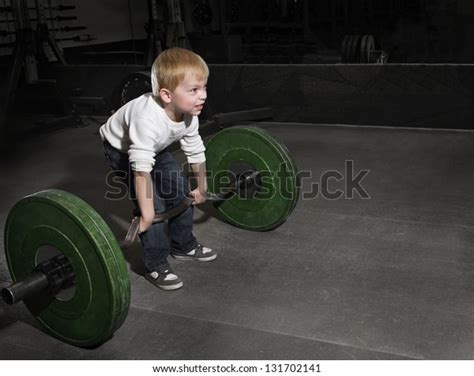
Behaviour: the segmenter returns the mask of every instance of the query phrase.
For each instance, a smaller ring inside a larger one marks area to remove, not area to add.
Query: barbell
[[[71,193],[55,189],[48,189],[25,197],[16,203],[10,211],[5,226],[4,246],[8,267],[13,281],[11,285],[2,289],[2,297],[9,305],[22,300],[30,311],[50,334],[69,344],[81,347],[95,347],[108,340],[124,321],[128,313],[130,302],[130,282],[126,263],[122,250],[132,245],[138,232],[139,217],[133,218],[125,239],[119,242],[101,216],[87,203]],[[213,203],[220,219],[240,228],[257,231],[270,230],[282,224],[295,208],[299,195],[299,184],[296,166],[286,147],[261,128],[240,126],[227,128],[215,134],[206,144],[206,157],[208,189],[207,199]],[[157,213],[153,222],[162,222],[180,213],[192,204],[191,197],[185,197],[179,205],[163,213]]]

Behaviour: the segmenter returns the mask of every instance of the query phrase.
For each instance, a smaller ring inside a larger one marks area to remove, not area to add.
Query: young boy
[[[155,285],[165,290],[174,290],[183,286],[183,282],[171,269],[167,259],[169,254],[178,259],[193,259],[201,261],[210,261],[216,259],[217,255],[215,251],[198,243],[192,232],[193,222],[193,205],[176,217],[168,219],[168,231],[171,242],[171,246],[165,231],[165,223],[152,224],[155,213],[171,209],[182,201],[185,195],[193,196],[193,204],[204,203],[207,189],[204,147],[199,131],[198,116],[201,112],[207,96],[206,87],[209,71],[203,59],[193,52],[179,48],[172,48],[164,51],[156,59],[152,67],[152,93],[145,94],[127,103],[114,113],[100,129],[100,133],[104,146],[104,152],[109,165],[128,187],[133,201],[140,214],[139,236],[143,246],[143,261],[147,271],[144,277]],[[197,188],[191,191],[187,180],[181,173],[181,169],[171,154],[164,149],[172,143],[178,140],[197,179]]]

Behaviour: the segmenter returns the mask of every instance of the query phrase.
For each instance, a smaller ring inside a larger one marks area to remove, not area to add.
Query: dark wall
[[[229,111],[236,107],[247,108],[270,105],[275,109],[275,118],[280,121],[289,121],[319,123],[332,123],[451,128],[473,128],[474,120],[474,66],[468,65],[295,65],[269,66],[261,65],[228,67],[221,65],[212,67],[212,76],[210,82],[210,89],[212,101],[216,107]]]
[[[274,118],[279,121],[396,126],[459,128],[474,128],[474,65],[210,65],[211,74],[208,85],[208,102],[213,112],[227,112],[271,105],[274,109]],[[62,91],[67,95],[74,87],[81,86],[85,88],[84,95],[112,97],[115,88],[128,73],[145,69],[140,66],[78,66],[61,68],[57,76]]]

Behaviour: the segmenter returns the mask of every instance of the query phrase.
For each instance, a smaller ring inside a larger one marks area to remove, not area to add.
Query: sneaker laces
[[[195,248],[186,254],[191,256],[195,255],[198,250],[201,250],[203,254],[209,253],[213,250],[200,244],[198,244],[196,248]]]
[[[165,271],[161,273],[166,275],[164,279],[166,281],[174,280],[178,279],[177,275],[176,275],[170,270],[165,270]],[[159,277],[159,273],[155,271],[151,273],[150,272],[151,277],[155,279],[156,279]]]

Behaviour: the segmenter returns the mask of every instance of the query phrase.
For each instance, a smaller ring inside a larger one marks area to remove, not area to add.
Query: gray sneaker
[[[215,260],[217,257],[217,253],[213,250],[200,244],[198,244],[196,248],[186,253],[182,251],[176,249],[172,249],[171,256],[177,259],[186,260],[196,260],[204,262]]]
[[[175,290],[180,288],[183,286],[183,282],[177,275],[173,273],[171,269],[169,269],[161,272],[154,271],[150,273],[145,273],[145,278],[150,282],[156,286],[164,290]]]

